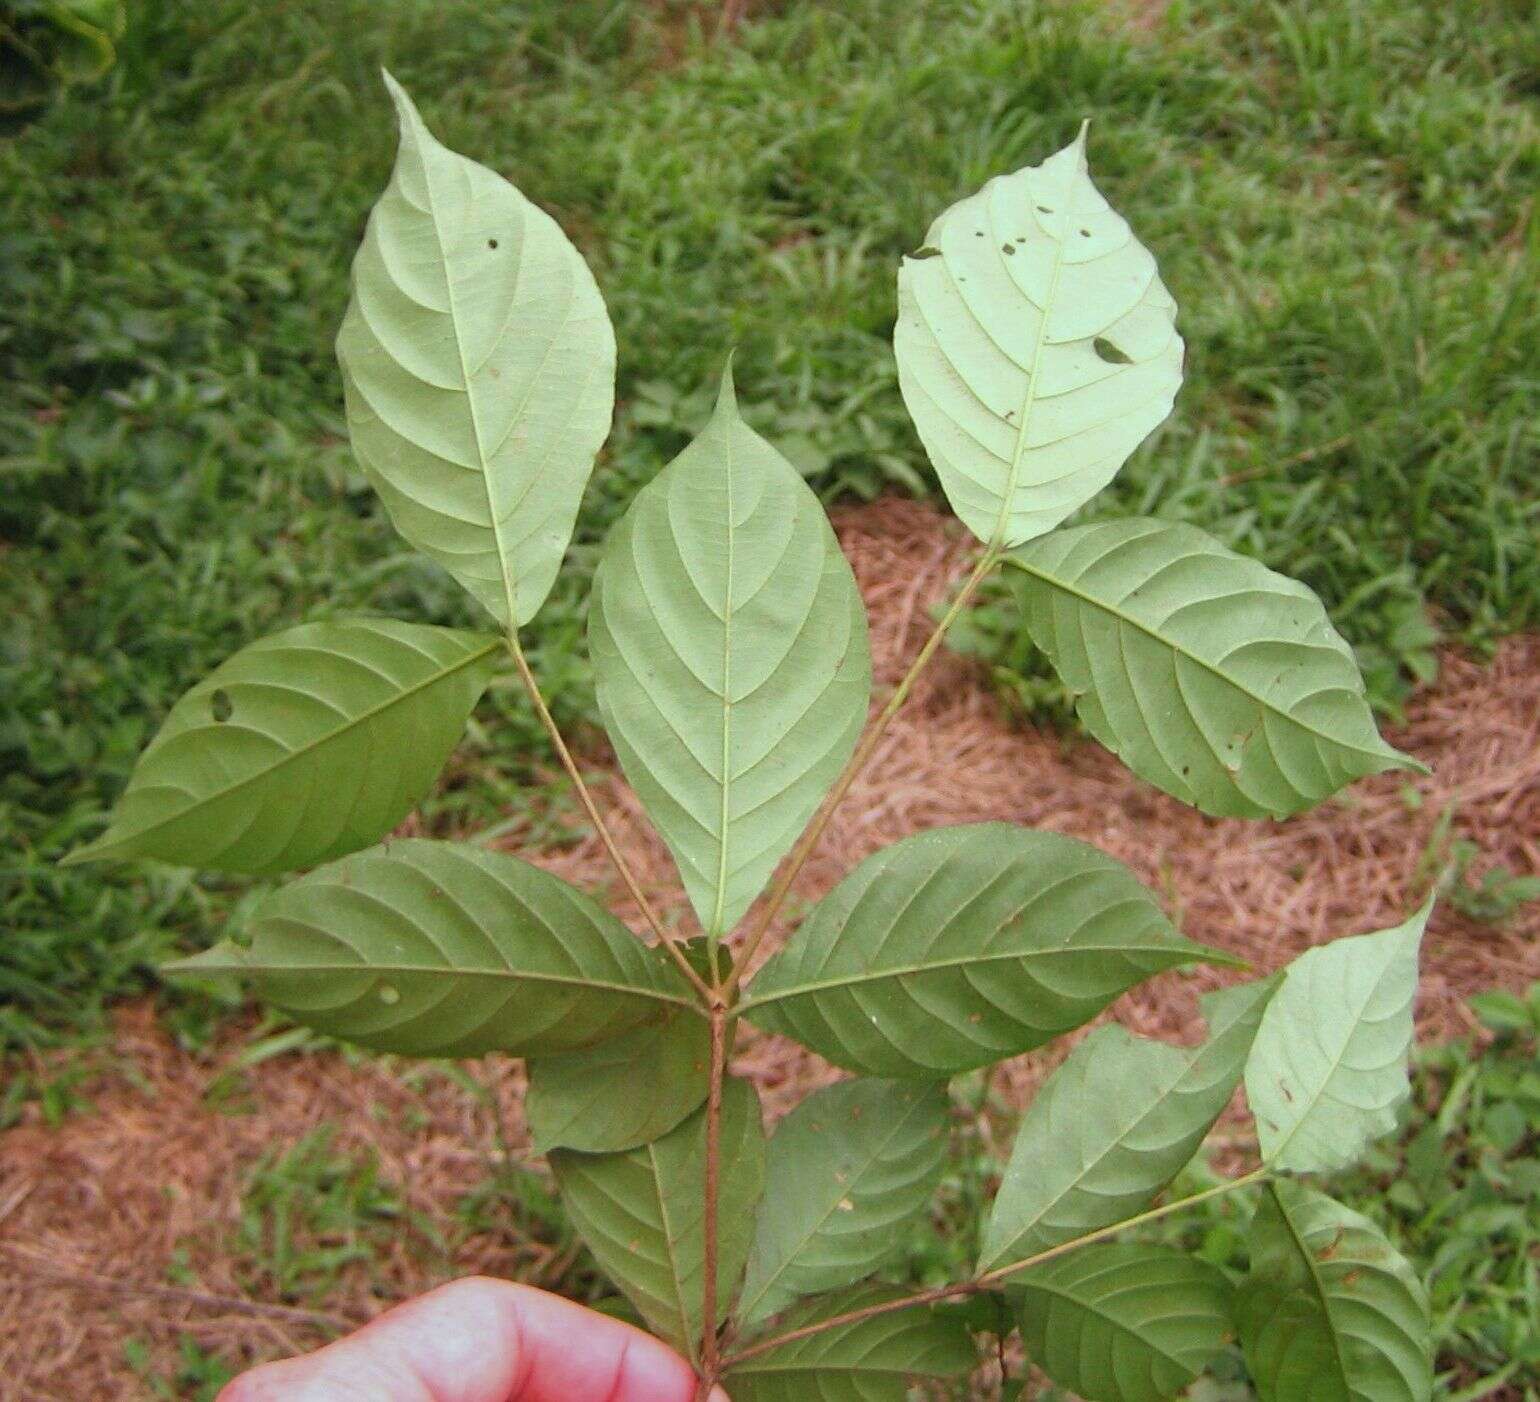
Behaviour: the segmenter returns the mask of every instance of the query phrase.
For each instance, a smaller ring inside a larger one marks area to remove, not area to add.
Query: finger
[[[262,1367],[234,1381],[218,1396],[221,1402],[494,1402],[694,1402],[697,1379],[685,1361],[649,1334],[553,1295],[525,1286],[484,1278],[467,1278],[395,1308],[356,1333],[306,1357]],[[728,1402],[718,1389],[712,1402]]]

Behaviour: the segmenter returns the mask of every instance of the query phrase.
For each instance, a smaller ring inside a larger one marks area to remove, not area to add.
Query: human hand
[[[258,1367],[236,1379],[220,1392],[217,1402],[695,1402],[698,1384],[690,1366],[660,1341],[628,1325],[532,1287],[481,1277],[458,1280],[395,1308],[358,1331],[310,1355]],[[712,1393],[711,1402],[728,1402],[720,1388]]]

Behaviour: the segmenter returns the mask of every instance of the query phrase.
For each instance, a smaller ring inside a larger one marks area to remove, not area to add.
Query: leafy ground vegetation
[[[977,3],[773,5],[730,44],[713,44],[684,6],[548,0],[508,8],[401,0],[389,9],[342,0],[263,7],[163,2],[139,7],[110,79],[69,96],[0,152],[0,474],[1,586],[0,841],[5,847],[0,1039],[31,1047],[98,1024],[104,1000],[144,985],[148,966],[232,905],[234,889],[173,873],[100,885],[51,862],[93,827],[171,698],[244,642],[285,624],[362,605],[453,625],[471,621],[457,590],[395,543],[347,453],[331,341],[345,301],[347,258],[391,158],[377,63],[435,98],[430,116],[450,145],[474,150],[548,203],[596,269],[622,344],[619,420],[585,504],[572,570],[531,634],[531,649],[568,725],[591,713],[576,605],[598,541],[633,492],[701,425],[719,347],[737,344],[741,397],[763,429],[829,494],[929,489],[923,457],[900,406],[890,352],[894,266],[935,208],[1064,140],[1090,115],[1099,178],[1159,255],[1193,351],[1180,413],[1127,470],[1105,506],[1187,519],[1317,587],[1362,655],[1383,708],[1432,663],[1433,626],[1477,645],[1540,616],[1534,466],[1537,429],[1535,227],[1537,28],[1519,0],[1319,5],[1297,12],[1247,0],[1122,11]],[[465,776],[542,753],[534,721],[513,691],[497,691],[461,756]],[[453,781],[425,816],[434,831],[490,816]],[[1006,653],[1021,644],[1008,622],[985,641]],[[500,815],[526,807],[504,787]]]

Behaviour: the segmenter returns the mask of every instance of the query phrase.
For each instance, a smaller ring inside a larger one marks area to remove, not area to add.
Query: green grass
[[[390,163],[393,135],[376,66],[388,62],[445,140],[504,171],[561,220],[593,263],[619,332],[622,407],[582,517],[571,573],[533,629],[533,647],[566,723],[591,715],[580,609],[598,541],[636,487],[683,444],[728,346],[737,346],[741,400],[830,495],[928,489],[928,468],[899,401],[889,346],[895,264],[940,209],[993,174],[1042,158],[1090,115],[1097,177],[1156,252],[1180,305],[1192,363],[1177,411],[1099,510],[1154,510],[1194,521],[1316,586],[1364,657],[1380,704],[1393,706],[1427,653],[1426,607],[1450,634],[1477,643],[1540,619],[1540,516],[1532,486],[1540,421],[1537,181],[1540,35],[1526,0],[1368,1],[1284,8],[1250,0],[1176,3],[1153,32],[1137,32],[1097,6],[867,0],[776,5],[729,46],[692,39],[680,5],[550,0],[495,6],[476,0],[296,0],[253,8],[226,0],[150,0],[136,7],[117,70],[0,148],[0,549],[0,848],[0,1045],[39,1045],[96,1028],[110,999],[149,985],[149,967],[174,947],[202,943],[246,888],[168,871],[54,871],[54,858],[93,831],[175,695],[246,640],[301,618],[366,607],[449,624],[473,620],[461,593],[397,542],[347,454],[331,340],[345,301],[347,262]],[[494,692],[429,821],[453,829],[515,809],[541,742],[516,695]],[[1020,646],[1006,618],[997,647]]]

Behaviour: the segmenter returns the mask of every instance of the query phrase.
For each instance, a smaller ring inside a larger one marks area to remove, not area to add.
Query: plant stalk
[[[541,693],[538,683],[520,646],[516,632],[511,630],[505,636],[506,644],[526,690],[588,817],[617,872],[650,928],[705,1005],[711,1007],[717,996],[686,959],[675,936],[664,927],[614,840]]]
[[[968,1281],[937,1287],[905,1297],[853,1310],[757,1342],[723,1360],[726,1369],[783,1345],[878,1315],[973,1295],[996,1288],[1011,1276],[1128,1229],[1186,1209],[1204,1201],[1262,1182],[1270,1176],[1267,1168],[1259,1168],[1243,1176],[1084,1235],[1038,1253],[1023,1260],[984,1273]]]
[[[1000,550],[992,545],[986,548],[924,645],[865,734],[809,827],[804,831],[755,920],[735,960],[725,986],[729,1002],[740,985],[749,964],[783,906],[798,875],[821,838],[836,808],[872,758],[886,729],[901,708],[917,680],[950,629],[967,606],[980,584],[999,560]]]
[[[700,1399],[705,1402],[721,1374],[717,1320],[721,1111],[726,1060],[727,1010],[723,1002],[715,1002],[710,1010],[710,1073],[705,1125],[706,1133],[703,1232],[703,1289]]]

